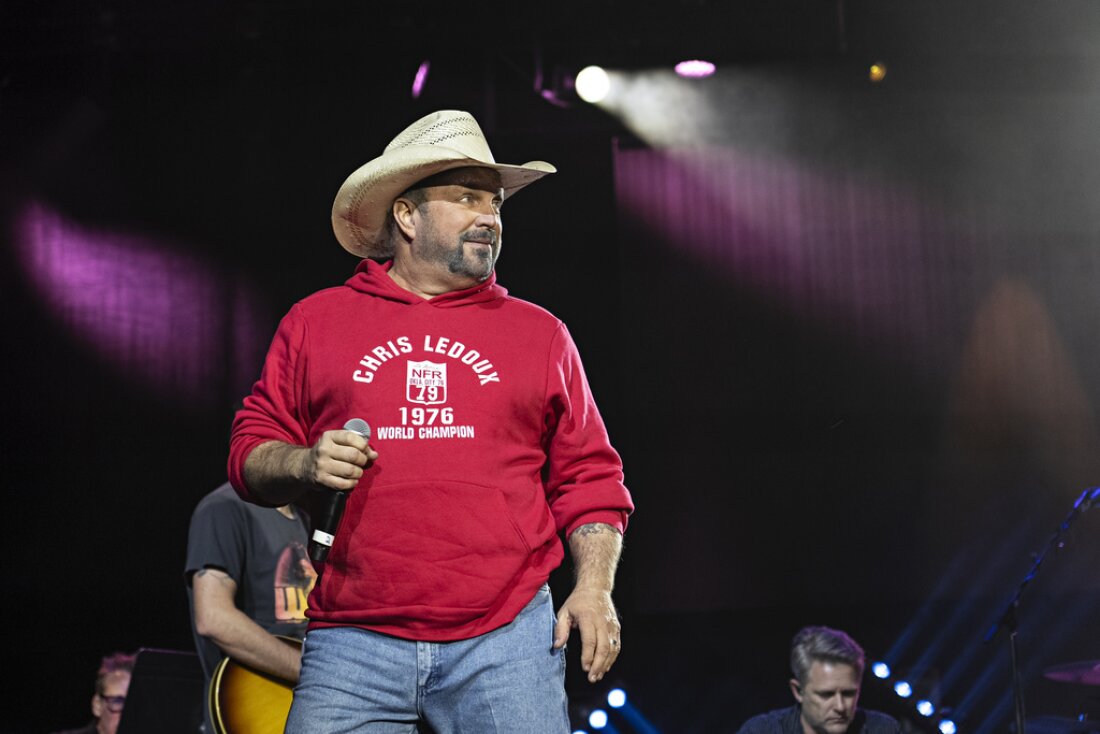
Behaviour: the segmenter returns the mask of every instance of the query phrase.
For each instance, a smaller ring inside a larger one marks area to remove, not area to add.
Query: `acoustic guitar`
[[[208,705],[215,732],[219,734],[283,734],[293,697],[293,685],[286,681],[264,673],[227,657],[215,669],[208,692]],[[279,636],[281,640],[301,651],[301,642],[291,638]]]

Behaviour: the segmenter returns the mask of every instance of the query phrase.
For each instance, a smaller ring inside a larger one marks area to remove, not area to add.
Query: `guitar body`
[[[217,734],[283,734],[293,697],[293,684],[256,670],[226,657],[215,670],[208,693],[208,703],[211,721]],[[285,642],[300,650],[301,642],[290,638],[279,637]]]

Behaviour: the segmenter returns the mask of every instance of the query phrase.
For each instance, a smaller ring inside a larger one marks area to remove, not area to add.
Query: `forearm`
[[[614,580],[622,549],[622,536],[616,528],[603,523],[590,523],[579,527],[570,535],[569,544],[575,571],[575,588],[611,592],[614,586]]]
[[[225,610],[220,618],[206,630],[205,636],[215,643],[226,655],[238,662],[293,683],[297,682],[300,671],[300,650],[269,633],[237,609]]]
[[[237,661],[292,682],[297,682],[300,668],[300,652],[271,635],[235,606],[236,581],[223,570],[208,567],[197,570],[192,578],[194,625],[198,634],[213,641],[224,653]]]
[[[588,674],[589,681],[594,683],[600,680],[612,666],[621,648],[621,626],[611,596],[615,573],[621,552],[622,536],[617,529],[607,524],[595,522],[577,527],[568,539],[574,562],[576,582],[573,591],[559,610],[555,631],[554,646],[560,648],[565,645],[571,628],[579,628],[581,640],[581,666]]]
[[[257,498],[276,506],[288,504],[298,499],[305,491],[307,487],[304,481],[305,468],[310,449],[278,441],[269,441],[258,446],[252,450],[245,461],[243,475],[249,491]]]

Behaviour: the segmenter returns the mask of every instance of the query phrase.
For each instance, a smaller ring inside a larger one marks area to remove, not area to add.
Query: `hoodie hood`
[[[425,299],[401,287],[390,277],[389,272],[393,264],[392,260],[381,263],[366,258],[358,266],[353,276],[346,281],[346,286],[363,293],[396,302],[410,305],[429,304],[436,307],[457,307],[483,303],[504,298],[507,294],[507,290],[496,283],[496,272],[492,273],[486,281],[470,288],[446,293],[429,299]]]

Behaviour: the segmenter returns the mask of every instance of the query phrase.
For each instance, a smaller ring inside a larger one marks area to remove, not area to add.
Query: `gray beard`
[[[478,250],[475,254],[476,262],[470,263],[465,256],[464,244],[453,252],[446,264],[451,273],[468,276],[480,281],[486,280],[493,272],[497,252],[495,247],[489,251]]]
[[[488,251],[479,248],[474,256],[476,260],[475,264],[470,264],[465,257],[466,253],[465,244],[476,235],[470,234],[464,234],[460,239],[459,247],[451,253],[446,260],[446,266],[451,273],[470,277],[480,282],[484,281],[492,274],[499,251],[499,240],[494,235],[492,244]]]

